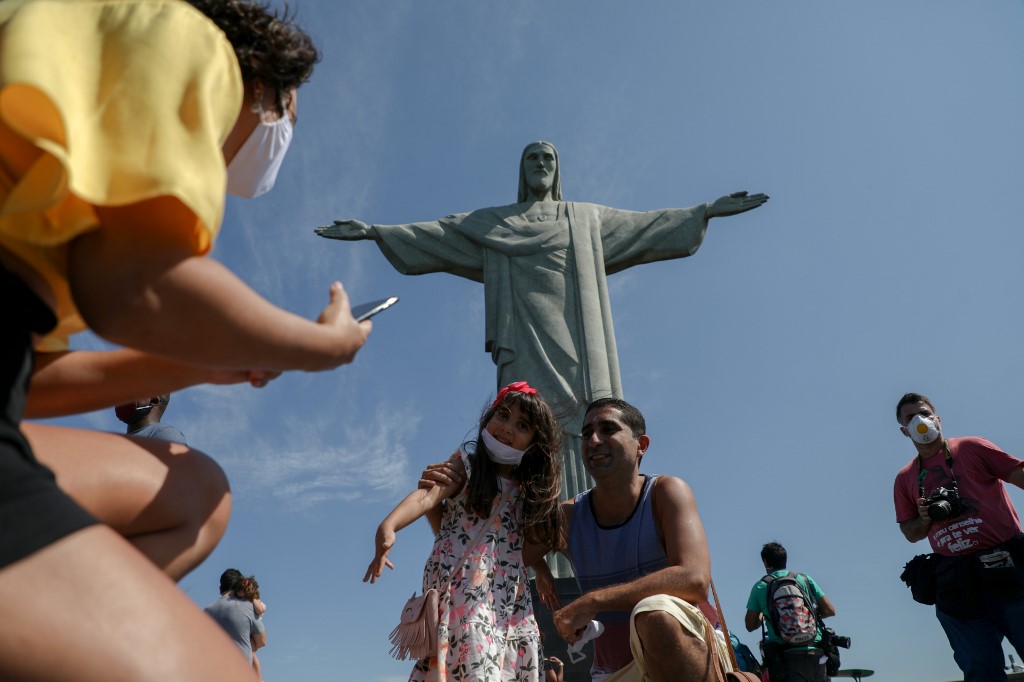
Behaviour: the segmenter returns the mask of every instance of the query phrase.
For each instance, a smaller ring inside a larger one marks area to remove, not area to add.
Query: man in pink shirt
[[[1024,462],[1006,453],[987,440],[977,437],[943,438],[940,419],[929,399],[921,394],[907,393],[897,403],[897,416],[901,432],[912,440],[917,454],[896,476],[894,487],[896,517],[904,536],[912,543],[928,538],[934,553],[927,565],[935,569],[926,579],[933,580],[937,618],[944,629],[965,682],[1005,682],[1002,647],[1004,636],[1024,657],[1024,542],[1020,521],[1005,488],[1004,481],[1024,489]]]

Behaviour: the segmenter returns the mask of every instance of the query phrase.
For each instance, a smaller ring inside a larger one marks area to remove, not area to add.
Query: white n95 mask
[[[268,122],[263,121],[262,106],[259,113],[261,120],[240,148],[227,167],[227,192],[235,196],[253,198],[262,195],[272,188],[281,165],[288,149],[293,133],[293,126],[287,111],[279,120]]]
[[[922,444],[927,444],[936,440],[940,434],[935,417],[924,417],[916,415],[907,423],[906,428],[911,438],[916,442]]]

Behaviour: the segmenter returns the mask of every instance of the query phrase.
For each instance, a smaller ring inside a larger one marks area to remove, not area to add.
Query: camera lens
[[[945,519],[950,516],[951,510],[951,504],[947,501],[943,500],[938,502],[933,503],[928,506],[928,514],[931,519],[940,521]]]

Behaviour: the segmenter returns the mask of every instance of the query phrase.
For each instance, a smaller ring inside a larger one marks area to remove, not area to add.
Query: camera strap
[[[952,468],[953,458],[949,449],[947,440],[943,438],[943,447],[946,463],[949,470],[951,481],[951,489],[958,490],[957,480]],[[919,489],[919,497],[926,498],[924,485],[924,481],[927,475],[927,471],[924,467],[922,457],[918,453],[917,461],[919,469],[919,474],[917,478]]]

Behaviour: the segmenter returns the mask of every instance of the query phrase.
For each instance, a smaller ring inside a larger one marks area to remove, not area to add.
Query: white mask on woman
[[[280,119],[268,123],[263,120],[262,105],[259,110],[260,122],[245,141],[229,164],[227,170],[227,193],[240,197],[253,198],[268,192],[273,186],[293,135],[293,125],[287,111]]]
[[[923,417],[920,415],[915,415],[907,424],[905,428],[914,441],[921,444],[928,444],[939,438],[940,432],[937,426],[935,417]]]
[[[525,451],[517,450],[499,441],[485,428],[481,431],[481,435],[491,460],[500,464],[519,465],[521,461]]]

